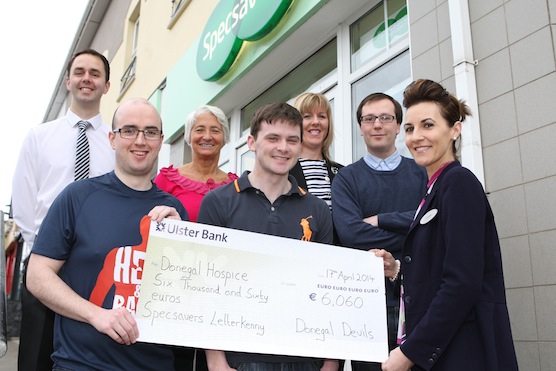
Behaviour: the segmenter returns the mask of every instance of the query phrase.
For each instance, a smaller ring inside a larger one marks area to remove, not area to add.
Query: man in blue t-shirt
[[[333,236],[332,222],[329,209],[326,203],[299,187],[295,178],[288,173],[297,162],[301,151],[302,131],[302,116],[296,109],[286,103],[272,103],[259,108],[252,119],[250,134],[247,141],[250,150],[256,154],[253,170],[244,172],[240,178],[208,193],[202,201],[197,222],[201,223],[296,239],[331,244]],[[338,360],[320,360],[309,358],[279,355],[227,352],[216,350],[205,350],[209,370],[223,370],[231,368],[244,371],[269,371],[273,370],[312,371],[321,366],[325,371],[338,371]]]
[[[105,175],[75,182],[66,187],[53,203],[42,224],[32,250],[27,276],[28,288],[35,296],[56,313],[54,332],[53,370],[101,369],[106,370],[156,370],[173,368],[173,354],[170,348],[154,344],[137,343],[138,330],[134,315],[140,288],[148,231],[148,220],[141,221],[147,214],[149,219],[159,221],[166,217],[187,220],[187,213],[179,200],[157,188],[150,179],[163,139],[161,118],[153,105],[143,99],[133,99],[121,105],[114,114],[112,129],[107,138],[115,152],[115,170]]]
[[[361,135],[365,141],[367,152],[363,158],[339,171],[332,186],[332,213],[334,223],[341,245],[364,250],[379,248],[385,249],[393,254],[396,259],[400,259],[403,243],[419,203],[426,191],[427,175],[424,168],[416,164],[413,159],[402,157],[396,149],[395,140],[400,131],[402,119],[402,109],[400,104],[389,95],[381,93],[373,93],[362,100],[357,110],[357,118]],[[386,281],[388,329],[388,338],[390,351],[396,347],[396,337],[399,307],[399,296],[394,291],[394,282]],[[351,367],[355,371],[381,371],[381,363],[353,362]]]

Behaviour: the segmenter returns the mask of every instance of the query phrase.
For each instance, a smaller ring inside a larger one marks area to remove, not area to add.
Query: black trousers
[[[26,289],[26,281],[24,278],[21,290],[21,308],[22,312],[19,349],[18,358],[18,371],[52,371],[53,363],[50,357],[53,352],[53,340],[54,312],[46,307]]]
[[[175,346],[177,347],[173,347],[173,351],[175,359],[174,366],[176,371],[208,371],[206,360],[205,351],[202,349],[197,349],[186,347],[179,347]]]
[[[320,371],[320,364],[317,364],[317,362],[295,362],[279,363],[259,362],[257,363],[231,363],[230,366],[238,371]]]

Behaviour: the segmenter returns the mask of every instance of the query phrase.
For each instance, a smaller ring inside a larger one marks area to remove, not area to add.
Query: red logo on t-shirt
[[[115,248],[109,252],[104,261],[103,267],[97,278],[97,281],[91,293],[89,300],[96,305],[101,306],[112,287],[115,286],[115,290],[112,309],[124,307],[133,314],[135,312],[139,296],[149,231],[150,225],[150,217],[144,216],[140,223],[140,229],[142,241],[138,246],[124,246]]]

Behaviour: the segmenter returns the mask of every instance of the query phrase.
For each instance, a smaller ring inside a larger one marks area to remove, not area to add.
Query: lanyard
[[[441,166],[441,168],[436,171],[430,179],[427,184],[427,191],[425,195],[421,201],[417,209],[413,219],[415,222],[415,219],[419,213],[421,209],[425,203],[426,199],[430,193],[431,193],[435,183],[438,178],[446,167],[453,162],[448,162]]]

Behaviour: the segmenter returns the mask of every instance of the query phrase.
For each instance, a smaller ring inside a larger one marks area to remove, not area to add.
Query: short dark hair
[[[251,122],[250,134],[256,139],[261,127],[262,122],[266,122],[272,124],[277,121],[287,121],[293,126],[298,126],[300,130],[300,139],[302,140],[303,127],[302,126],[303,120],[299,111],[295,108],[287,103],[280,102],[282,103],[271,103],[264,105],[257,110],[254,115]]]
[[[409,84],[404,91],[404,99],[403,103],[406,109],[421,102],[431,102],[435,103],[439,106],[441,114],[446,121],[451,128],[457,121],[463,122],[470,114],[470,110],[464,100],[460,100],[450,93],[440,84],[434,81],[425,79],[419,79]]]
[[[75,53],[68,63],[66,68],[68,77],[70,76],[71,68],[74,61],[77,57],[84,54],[88,54],[100,58],[104,65],[106,80],[106,82],[110,81],[110,68],[109,63],[105,56],[93,49],[88,49]]]
[[[401,105],[399,102],[389,95],[384,93],[372,93],[363,99],[359,105],[356,114],[357,115],[356,119],[360,126],[361,124],[362,108],[367,104],[373,102],[386,99],[391,101],[394,104],[396,120],[398,124],[401,124],[403,120],[403,113]]]
[[[428,79],[420,79],[414,81],[407,86],[403,94],[404,96],[403,104],[406,109],[423,102],[430,102],[434,103],[439,107],[440,113],[447,122],[449,127],[453,127],[457,121],[462,122],[471,114],[470,108],[464,101],[459,99],[449,92],[439,83]],[[456,141],[454,140],[452,144],[452,152],[457,159],[457,154]]]

